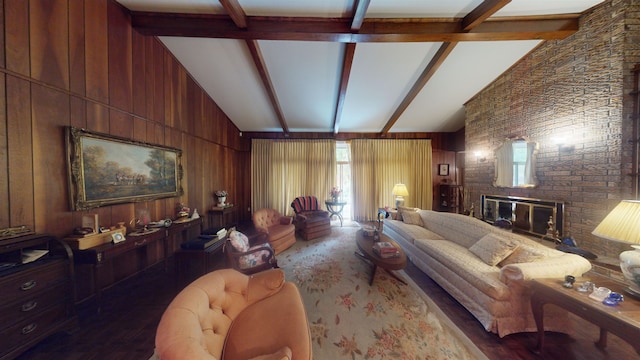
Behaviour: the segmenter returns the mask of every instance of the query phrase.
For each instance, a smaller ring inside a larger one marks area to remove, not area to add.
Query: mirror
[[[506,187],[510,188],[525,187],[534,187],[538,185],[538,180],[536,176],[535,161],[535,156],[537,152],[537,143],[529,140],[523,137],[506,139],[495,152],[495,176],[493,185],[496,187]]]

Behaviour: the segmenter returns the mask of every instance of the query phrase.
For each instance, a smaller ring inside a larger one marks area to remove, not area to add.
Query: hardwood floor
[[[22,355],[17,359],[84,359],[148,359],[153,353],[156,326],[166,306],[189,280],[176,278],[172,272],[165,273],[164,264],[160,264],[109,289],[103,294],[102,311],[98,314],[89,302],[78,307],[79,327],[73,334],[57,334],[45,340]],[[597,349],[593,343],[598,337],[599,329],[585,320],[572,316],[574,330],[571,335],[547,333],[545,355],[536,355],[530,351],[535,345],[536,339],[535,334],[531,333],[509,335],[501,339],[496,335],[485,331],[478,321],[440,287],[417,268],[410,263],[405,271],[438,305],[469,338],[491,359],[631,359],[640,358],[630,345],[613,335],[609,334],[609,347],[604,350]]]

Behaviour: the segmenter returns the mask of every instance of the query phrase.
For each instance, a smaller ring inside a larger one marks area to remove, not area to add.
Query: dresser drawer
[[[33,341],[38,341],[50,334],[52,330],[64,323],[67,318],[66,309],[66,304],[61,303],[33,318],[27,318],[7,328],[0,330],[0,356],[11,351],[15,348]]]
[[[68,262],[60,260],[61,261],[51,261],[24,271],[19,272],[0,279],[0,294],[2,294],[2,303],[11,303],[17,300],[43,290],[61,281],[69,278],[68,267]]]
[[[42,292],[33,293],[22,297],[19,301],[8,304],[3,304],[0,310],[0,314],[2,314],[2,323],[0,327],[7,327],[19,321],[23,321],[28,318],[32,318],[38,316],[44,311],[49,308],[60,303],[68,303],[70,295],[70,284],[67,282],[62,282],[55,286],[49,288]]]

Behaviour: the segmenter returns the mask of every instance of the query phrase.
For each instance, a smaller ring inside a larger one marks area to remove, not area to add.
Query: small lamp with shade
[[[392,192],[392,194],[396,197],[395,202],[396,208],[398,208],[398,206],[404,206],[404,196],[408,196],[409,194],[406,185],[402,183],[399,183],[394,185]]]
[[[632,243],[631,247],[635,249],[622,252],[620,255],[620,266],[624,276],[631,284],[627,290],[632,294],[636,295],[640,295],[640,200],[622,200],[604,219],[594,230],[592,234],[605,239]]]

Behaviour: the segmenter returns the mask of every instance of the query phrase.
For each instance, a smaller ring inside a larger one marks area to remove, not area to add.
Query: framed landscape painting
[[[69,180],[70,200],[72,210],[84,210],[112,204],[153,200],[168,197],[175,197],[182,194],[181,178],[182,180],[181,150],[88,131],[83,129],[67,127],[67,156]]]

